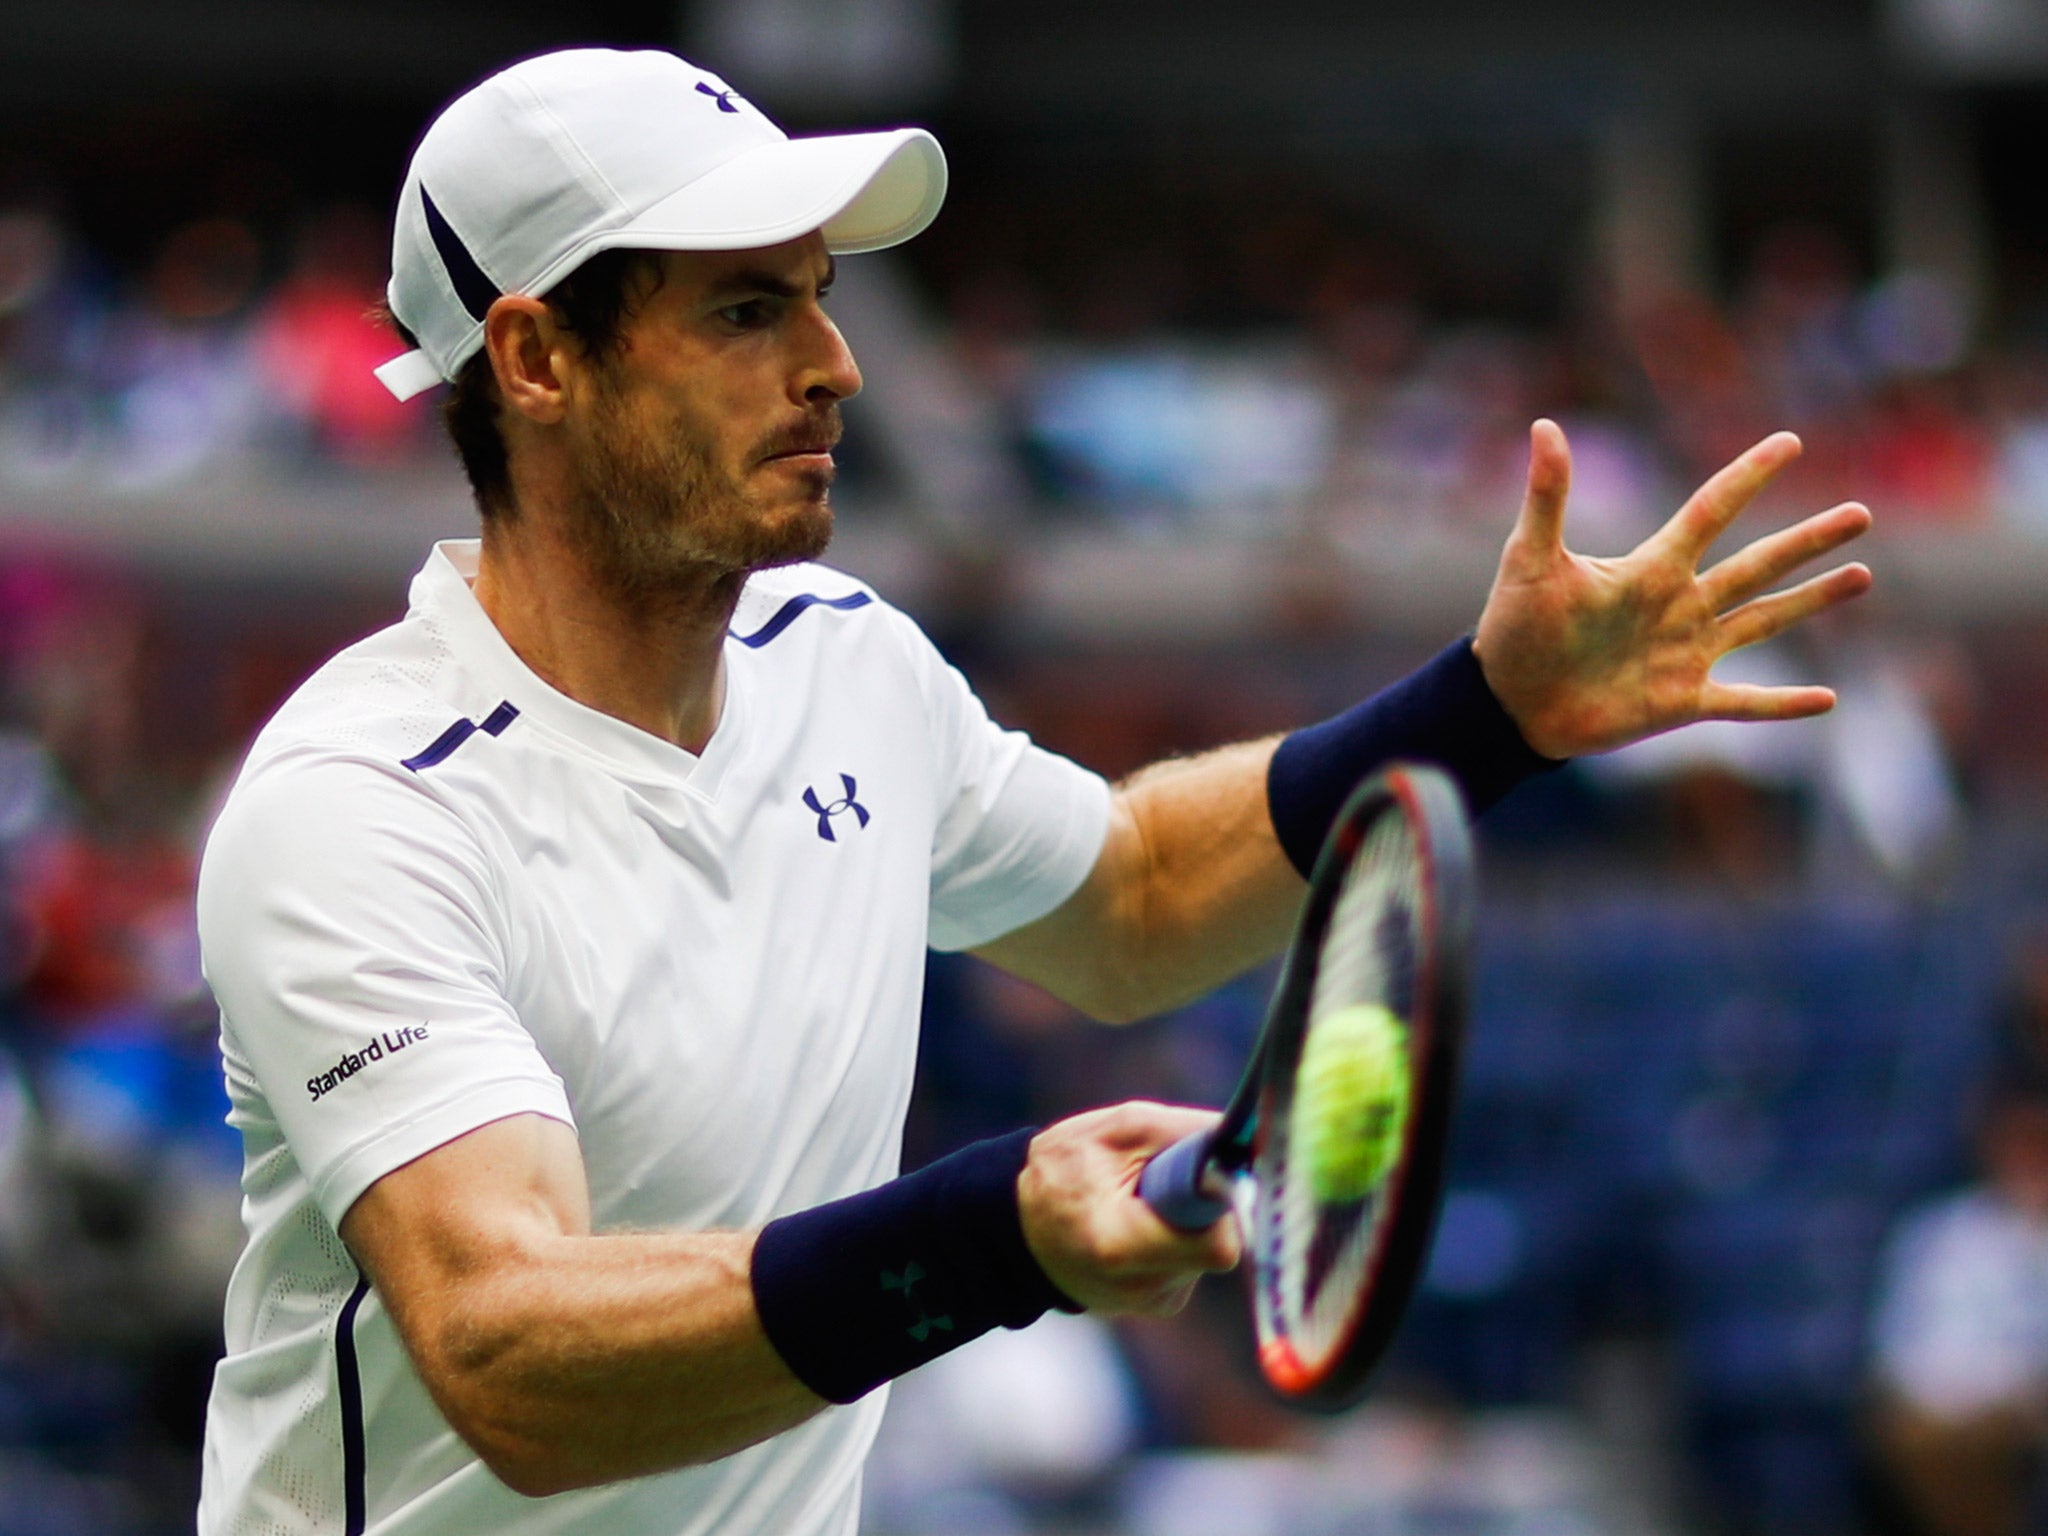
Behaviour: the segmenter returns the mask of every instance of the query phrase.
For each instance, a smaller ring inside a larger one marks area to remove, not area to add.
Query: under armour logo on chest
[[[739,109],[733,103],[734,92],[730,89],[720,90],[700,81],[695,86],[696,91],[713,99],[722,113],[737,114]]]
[[[807,786],[802,795],[803,802],[818,818],[817,827],[819,838],[829,842],[837,842],[833,827],[834,818],[849,813],[855,816],[858,828],[865,828],[870,820],[870,812],[856,800],[857,786],[854,777],[843,772],[838,775],[843,787],[842,797],[828,803],[821,802],[815,789]]]

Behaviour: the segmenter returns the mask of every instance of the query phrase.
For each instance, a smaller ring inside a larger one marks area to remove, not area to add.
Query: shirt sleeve
[[[350,1206],[375,1180],[462,1134],[513,1114],[533,1112],[573,1124],[565,1088],[510,1005],[502,904],[478,841],[459,816],[393,768],[360,761],[318,759],[268,767],[238,785],[209,838],[199,880],[198,913],[205,972],[221,1007],[224,1042],[252,1071],[263,1099],[328,1219],[337,1226]]]
[[[1099,775],[1035,745],[1026,734],[997,726],[966,681],[906,619],[931,726],[939,801],[933,849],[930,942],[936,950],[964,950],[990,941],[1052,911],[1077,889],[1096,863],[1109,828],[1110,789]]]

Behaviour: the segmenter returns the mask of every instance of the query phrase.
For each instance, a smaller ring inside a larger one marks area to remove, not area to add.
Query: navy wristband
[[[1277,747],[1267,777],[1269,814],[1284,852],[1306,878],[1330,826],[1353,789],[1372,771],[1398,758],[1438,763],[1459,783],[1472,814],[1480,814],[1525,779],[1561,765],[1531,749],[1486,682],[1468,637],[1447,648],[1420,669],[1336,718],[1291,733]]]
[[[1048,1310],[1081,1311],[1047,1278],[1025,1243],[1015,1188],[1034,1132],[1028,1130],[977,1143],[878,1188],[772,1221],[761,1232],[752,1255],[751,1276],[756,1306],[770,1343],[799,1380],[827,1401],[850,1404],[877,1386],[997,1327],[1023,1328]]]

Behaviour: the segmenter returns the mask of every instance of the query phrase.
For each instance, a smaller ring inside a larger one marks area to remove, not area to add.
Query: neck
[[[524,664],[566,696],[694,753],[702,753],[717,724],[724,699],[724,638],[746,575],[707,568],[700,579],[681,582],[653,596],[612,591],[548,519],[523,516],[485,529],[474,592],[478,602]]]

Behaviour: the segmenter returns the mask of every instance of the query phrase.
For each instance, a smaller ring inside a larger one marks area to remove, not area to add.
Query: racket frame
[[[1247,1240],[1262,1375],[1284,1402],[1334,1413],[1361,1398],[1397,1327],[1428,1250],[1442,1187],[1465,1019],[1474,887],[1474,857],[1460,792],[1444,772],[1425,764],[1395,763],[1367,778],[1348,798],[1324,843],[1253,1055],[1217,1125],[1164,1151],[1147,1166],[1139,1192],[1168,1223],[1192,1232],[1235,1208]],[[1260,1288],[1267,1284],[1255,1164],[1291,1102],[1289,1089],[1305,1040],[1322,949],[1348,870],[1380,816],[1398,813],[1412,831],[1419,866],[1418,954],[1409,1040],[1415,1089],[1402,1148],[1382,1195],[1389,1226],[1362,1281],[1366,1299],[1320,1372],[1305,1366],[1284,1336],[1266,1336]]]

